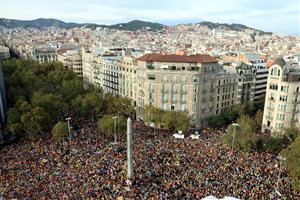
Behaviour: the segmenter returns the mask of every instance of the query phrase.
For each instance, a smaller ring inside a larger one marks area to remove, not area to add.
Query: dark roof
[[[170,54],[172,55],[157,54],[151,53],[153,54],[147,54],[137,59],[140,61],[145,61],[164,62],[176,62],[195,63],[213,63],[217,62],[216,58],[206,54],[200,54],[188,56],[184,55],[180,55]]]
[[[273,64],[276,64],[282,67],[286,65],[286,63],[283,58],[277,58]]]

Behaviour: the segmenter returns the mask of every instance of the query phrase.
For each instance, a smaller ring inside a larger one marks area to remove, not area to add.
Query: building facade
[[[83,77],[82,60],[82,55],[80,50],[78,49],[74,50],[67,50],[64,56],[65,57],[64,62],[63,61],[64,66],[70,69],[75,72],[77,76],[81,78]]]
[[[264,102],[265,98],[267,85],[268,73],[268,69],[266,66],[266,62],[263,60],[258,60],[253,63],[252,73],[253,71],[253,77],[252,92],[253,94],[251,95],[253,99],[250,100],[254,102],[255,103],[259,103]]]
[[[282,133],[282,130],[289,127],[293,124],[299,127],[300,113],[300,66],[293,66],[286,64],[282,58],[278,58],[274,63],[269,70],[266,95],[262,127],[263,132],[267,131],[271,131],[273,133]]]
[[[130,99],[134,106],[136,106],[136,101],[135,101],[137,97],[136,91],[137,87],[137,61],[135,58],[127,56],[122,59],[122,64],[119,71],[119,95],[124,96]]]
[[[10,55],[9,48],[5,46],[0,46],[0,59],[3,59],[1,60],[5,59],[10,58]]]
[[[146,54],[138,59],[137,80],[137,115],[142,118],[144,105],[152,105],[164,110],[183,111],[187,111],[191,117],[191,124],[197,128],[202,128],[208,125],[208,122],[211,117],[219,113],[226,108],[229,108],[236,103],[236,83],[237,85],[236,75],[226,72],[216,59],[208,55],[195,55],[191,56],[179,55]],[[234,86],[235,89],[230,89]]]
[[[31,54],[31,58],[34,60],[38,61],[40,63],[45,63],[54,61],[58,61],[58,57],[57,54],[56,49],[49,47],[43,47],[41,48],[36,48],[32,50]]]

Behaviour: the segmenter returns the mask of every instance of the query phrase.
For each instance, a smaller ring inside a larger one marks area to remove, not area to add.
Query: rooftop
[[[188,56],[184,55],[180,55],[170,54],[172,55],[157,54],[151,53],[153,54],[147,54],[137,59],[140,61],[145,61],[164,62],[174,62],[193,63],[214,63],[218,61],[213,57],[209,55],[205,54],[200,54]]]

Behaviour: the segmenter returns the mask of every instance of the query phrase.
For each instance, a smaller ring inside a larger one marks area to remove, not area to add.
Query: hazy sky
[[[300,17],[299,13],[300,7],[299,0],[146,0],[52,0],[0,0],[0,17],[18,19],[54,18],[70,22],[87,22],[103,24],[112,24],[137,19],[163,23],[169,25],[180,23],[205,21],[235,23],[241,23],[261,30],[300,35]]]

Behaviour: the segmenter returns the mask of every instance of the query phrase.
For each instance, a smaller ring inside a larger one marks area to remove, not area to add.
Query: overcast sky
[[[39,18],[54,18],[70,22],[86,22],[102,24],[111,24],[130,21],[130,20],[137,19],[163,23],[169,25],[181,23],[207,21],[233,23],[239,23],[266,31],[277,32],[287,34],[295,34],[300,35],[300,17],[299,13],[300,7],[299,0],[146,0],[52,0],[0,0],[0,17],[16,19],[24,19],[29,20]]]

